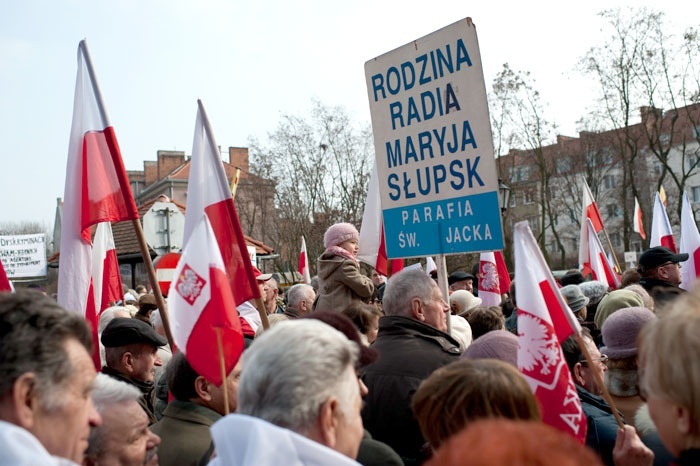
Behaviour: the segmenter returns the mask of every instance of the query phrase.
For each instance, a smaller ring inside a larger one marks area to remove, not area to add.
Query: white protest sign
[[[45,277],[47,274],[45,235],[43,234],[20,235],[8,236],[0,236],[0,258],[9,279],[36,277]]]
[[[371,114],[388,258],[398,258],[496,250],[504,248],[500,209],[498,201],[498,183],[484,78],[475,27],[469,17],[365,63],[365,70]]]

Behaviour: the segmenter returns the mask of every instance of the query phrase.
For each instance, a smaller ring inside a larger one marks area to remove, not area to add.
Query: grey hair
[[[98,334],[101,335],[104,329],[107,325],[112,320],[118,316],[116,314],[119,310],[129,314],[129,310],[122,306],[111,306],[102,311],[99,318],[98,325]]]
[[[310,285],[302,284],[296,284],[289,288],[286,294],[287,300],[287,305],[293,308],[295,308],[305,299],[313,293],[315,294],[314,290]],[[313,303],[309,303],[310,306]]]
[[[430,299],[435,283],[433,279],[421,270],[406,270],[392,276],[387,282],[383,299],[383,310],[386,315],[411,316],[411,303],[413,299],[418,298],[425,301]]]
[[[90,355],[92,351],[92,339],[90,330],[84,318],[78,313],[67,312],[51,298],[35,291],[27,290],[18,290],[13,293],[0,293],[0,397],[9,393],[18,378],[27,373],[33,373],[36,378],[36,388],[39,401],[46,410],[58,409],[65,402],[64,389],[73,376],[75,369],[67,355],[65,347],[67,341],[74,340],[81,344]]]
[[[303,435],[309,431],[317,421],[320,408],[332,396],[338,400],[341,411],[346,414],[351,412],[354,395],[359,398],[359,385],[356,377],[347,377],[348,370],[353,371],[358,361],[359,347],[343,334],[325,323],[310,319],[302,319],[282,322],[261,335],[243,355],[243,367],[238,390],[238,413],[254,416]]]
[[[139,400],[142,395],[139,389],[132,385],[115,379],[105,374],[98,373],[94,381],[91,396],[96,409],[101,414],[105,412],[111,406]],[[104,446],[105,434],[108,427],[103,424],[91,428],[88,440],[88,447],[85,454],[94,460],[98,459],[103,454]]]

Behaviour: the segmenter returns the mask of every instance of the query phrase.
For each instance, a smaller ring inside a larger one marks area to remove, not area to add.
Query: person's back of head
[[[537,402],[526,381],[516,368],[504,362],[492,359],[481,359],[475,360],[463,359],[438,369],[421,383],[413,398],[412,407],[423,434],[433,449],[437,448],[447,439],[475,420],[486,418],[504,418],[530,420],[540,420],[541,416]]]
[[[506,419],[483,419],[475,422],[446,441],[441,448],[437,450],[431,460],[425,466],[501,466],[524,465],[551,466],[603,466],[600,460],[594,452],[579,443],[569,435],[540,422]]]
[[[323,322],[312,319],[298,319],[281,323],[261,335],[243,356],[243,368],[238,391],[238,413],[260,418],[278,426],[286,428],[332,448],[354,459],[362,436],[361,420],[359,413],[361,403],[360,399],[359,384],[355,370],[358,359],[359,348],[344,335]],[[337,431],[340,437],[334,442],[325,441],[319,430],[325,428],[320,419],[324,416],[342,419],[341,424],[353,423],[353,427]]]
[[[496,330],[504,330],[505,320],[500,307],[496,306],[485,307],[477,306],[465,315],[465,317],[471,327],[473,340],[475,340],[489,332]]]
[[[389,316],[397,316],[412,317],[411,306],[413,299],[418,298],[422,300],[429,300],[435,284],[433,280],[421,270],[404,270],[389,278],[385,290],[383,301],[383,309],[385,314]]]
[[[287,307],[299,310],[302,301],[311,301],[307,303],[308,309],[311,309],[315,295],[313,288],[309,285],[300,283],[292,286],[288,289],[286,295]]]

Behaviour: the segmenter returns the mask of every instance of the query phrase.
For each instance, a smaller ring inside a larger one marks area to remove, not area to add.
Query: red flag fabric
[[[13,291],[13,287],[7,275],[1,260],[0,261],[0,292],[5,291]]]
[[[500,289],[499,271],[497,266],[494,252],[482,252],[480,255],[480,262],[478,282],[478,295],[482,302],[481,306],[498,306],[501,302],[501,295],[504,291]]]
[[[637,198],[635,196],[634,203],[634,212],[633,231],[639,233],[642,239],[646,239],[646,234],[643,225],[642,211],[639,205]]]
[[[589,253],[588,262],[584,264],[584,268],[583,272],[584,276],[591,272],[593,279],[609,284],[607,285],[616,290],[620,285],[620,280],[618,276],[605,254],[597,234],[591,221],[587,218]]]
[[[505,293],[509,291],[511,284],[510,275],[505,262],[502,251],[495,251],[494,255],[498,272],[499,286],[501,293]]]
[[[597,233],[603,230],[603,222],[600,213],[590,190],[586,182],[585,177],[582,180],[582,212],[580,233],[579,256],[579,264],[581,268],[587,260],[588,250],[586,218],[590,219]]]
[[[558,290],[553,277],[538,247],[527,222],[520,222],[515,225],[514,238],[516,277],[516,290],[518,309],[518,367],[528,382],[540,404],[544,422],[560,430],[567,432],[583,443],[586,435],[586,420],[572,379],[561,348],[561,342],[576,332],[580,333],[581,327]]]
[[[168,303],[173,335],[176,346],[182,350],[188,361],[195,371],[216,385],[220,385],[223,381],[218,354],[217,329],[222,332],[223,356],[226,374],[231,371],[242,353],[244,347],[242,330],[234,299],[216,237],[207,216],[203,214],[200,218],[199,224],[190,233],[190,239],[185,246],[168,294]]]
[[[661,246],[666,247],[674,253],[678,252],[672,229],[662,200],[658,192],[655,196],[654,210],[653,211],[651,232],[650,243],[650,247]]]
[[[376,161],[371,173],[359,239],[359,250],[357,256],[358,260],[362,261],[377,270],[381,275],[388,276],[398,272],[403,269],[404,263],[403,259],[395,259],[389,260],[387,256],[384,233]]]
[[[682,202],[681,223],[680,252],[689,254],[689,260],[683,263],[681,270],[681,277],[682,281],[680,287],[687,290],[692,289],[700,276],[700,233],[698,230],[691,205],[685,193],[684,192]]]
[[[228,184],[220,154],[202,102],[198,100],[198,108],[190,169],[183,244],[186,246],[201,216],[206,213],[219,246],[229,284],[237,306],[260,295],[245,241]]]
[[[99,312],[102,298],[101,288],[99,297],[94,296],[95,285],[94,280],[96,276],[103,280],[103,274],[93,268],[93,246],[91,240],[91,228],[98,223],[138,219],[138,214],[114,132],[107,115],[85,41],[82,40],[78,49],[78,65],[71,132],[69,146],[62,216],[58,287],[58,302],[66,309],[83,314],[93,324]]]
[[[309,284],[311,283],[311,279],[307,251],[305,239],[302,235],[302,241],[300,254],[299,258],[298,271],[303,276],[304,283]]]

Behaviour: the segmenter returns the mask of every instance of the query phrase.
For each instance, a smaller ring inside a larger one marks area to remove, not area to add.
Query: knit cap
[[[579,286],[580,285],[573,284],[569,285],[566,285],[559,290],[566,300],[571,310],[575,313],[579,311],[584,307],[588,305],[589,299],[582,292]]]
[[[327,249],[333,246],[337,246],[348,240],[354,239],[359,241],[359,234],[356,228],[352,224],[346,223],[336,223],[327,229],[324,235],[324,247]]]
[[[462,315],[466,313],[474,308],[482,304],[482,299],[474,296],[472,293],[466,290],[458,290],[449,295],[449,302],[451,306],[455,302],[459,308],[458,314]]]
[[[643,327],[648,323],[656,319],[655,314],[647,308],[641,307],[631,307],[618,310],[608,317],[605,321],[601,330],[604,345],[600,351],[612,359],[620,359],[632,357],[637,354],[637,338]]]
[[[598,303],[608,291],[608,286],[607,284],[597,280],[591,280],[579,284],[580,289],[585,296],[589,298],[589,304],[594,305]]]
[[[632,291],[624,289],[612,291],[603,297],[598,305],[596,314],[594,318],[596,326],[601,330],[605,320],[613,313],[620,309],[632,307],[643,307],[643,302],[640,295]]]
[[[462,355],[462,358],[471,359],[497,359],[508,363],[517,368],[517,361],[518,339],[516,335],[504,330],[493,330],[475,339]]]

